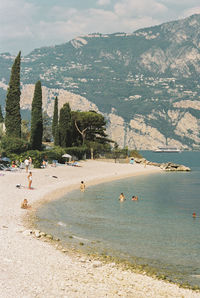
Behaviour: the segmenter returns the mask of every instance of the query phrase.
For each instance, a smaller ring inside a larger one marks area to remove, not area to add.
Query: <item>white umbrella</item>
[[[72,156],[66,153],[61,156],[64,157],[69,158],[70,161],[72,158]]]
[[[72,156],[68,154],[64,154],[65,155],[61,155],[63,156],[61,157],[72,158]]]

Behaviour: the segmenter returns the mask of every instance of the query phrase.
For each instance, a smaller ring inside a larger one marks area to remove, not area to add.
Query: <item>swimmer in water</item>
[[[122,203],[125,199],[125,197],[123,193],[121,193],[119,197],[119,199]]]
[[[196,213],[194,211],[192,215],[194,219],[195,217],[196,219]]]
[[[132,196],[132,201],[138,201],[138,196]]]
[[[83,193],[85,191],[85,187],[86,187],[83,180],[82,182],[81,180],[80,189]]]

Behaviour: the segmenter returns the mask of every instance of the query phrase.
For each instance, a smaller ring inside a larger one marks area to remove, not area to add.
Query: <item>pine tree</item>
[[[31,135],[30,139],[31,147],[33,150],[41,150],[42,144],[43,128],[42,109],[42,90],[41,83],[39,80],[35,85],[34,95],[32,103],[31,118]]]
[[[59,145],[62,147],[70,147],[72,144],[72,127],[71,110],[68,102],[61,108],[60,112],[59,123]]]
[[[0,123],[3,123],[4,122],[4,118],[3,117],[1,105],[0,106]]]
[[[21,93],[20,88],[20,71],[21,57],[21,53],[20,51],[14,62],[12,67],[9,85],[7,93],[6,104],[6,112],[5,119],[6,135],[9,137],[13,137],[20,138],[21,136],[21,124],[20,103],[20,97]]]
[[[55,132],[56,128],[58,125],[58,99],[56,95],[54,106],[53,120],[52,123],[52,134],[55,140]]]

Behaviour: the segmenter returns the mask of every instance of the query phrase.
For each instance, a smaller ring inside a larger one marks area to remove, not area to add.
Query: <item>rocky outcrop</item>
[[[58,101],[58,108],[60,109],[67,102],[69,103],[72,110],[79,110],[83,111],[94,110],[99,113],[99,111],[96,105],[88,100],[84,97],[67,91],[63,89],[60,89],[48,88],[44,86],[42,87],[43,103],[43,108],[51,118],[53,116],[54,102],[56,96],[58,96],[59,100]],[[34,91],[35,85],[31,84],[27,84],[22,86],[21,95],[21,99],[20,103],[22,109],[30,109],[31,111],[31,107]]]
[[[160,167],[162,170],[167,171],[173,171],[171,172],[178,171],[178,172],[181,171],[188,172],[192,170],[190,168],[183,165],[176,164],[171,162],[163,163],[158,163],[149,161],[144,158],[134,158],[135,162],[141,164],[148,165]]]

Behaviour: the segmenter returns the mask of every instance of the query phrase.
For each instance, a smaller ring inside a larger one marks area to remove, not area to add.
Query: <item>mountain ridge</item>
[[[119,32],[111,34],[104,34],[96,33],[78,37],[64,44],[36,49],[29,54],[22,58],[21,69],[21,76],[22,86],[30,86],[40,79],[44,87],[49,90],[45,96],[46,107],[48,111],[48,105],[52,106],[54,96],[67,92],[76,96],[66,96],[66,100],[73,97],[72,104],[81,110],[79,95],[88,106],[94,104],[98,111],[105,115],[108,122],[108,135],[118,142],[120,146],[127,146],[139,149],[151,149],[159,145],[172,144],[184,149],[193,149],[200,148],[200,113],[199,109],[200,69],[200,15],[196,14],[182,20],[178,20],[147,28],[140,29],[130,34]],[[13,57],[7,53],[0,54],[0,103],[5,106],[5,87],[8,83]],[[31,103],[31,95],[29,99]]]

